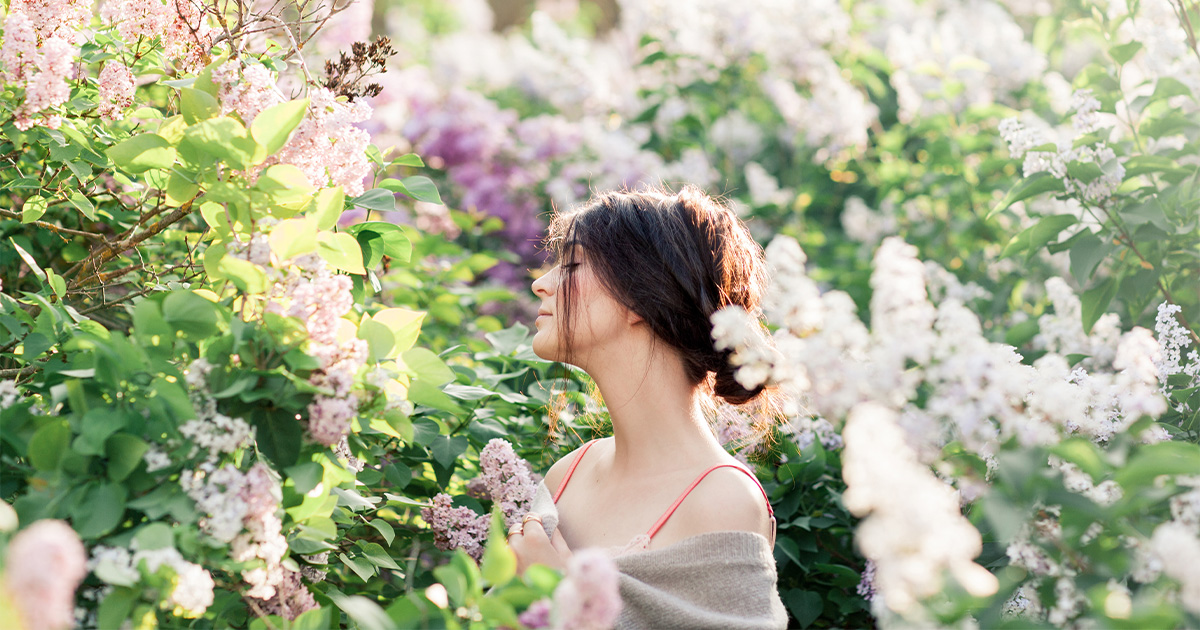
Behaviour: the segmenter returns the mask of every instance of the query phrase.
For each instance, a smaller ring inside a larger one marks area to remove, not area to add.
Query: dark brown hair
[[[559,319],[566,358],[570,358],[576,292],[573,262],[582,254],[592,267],[602,287],[621,305],[640,316],[657,338],[679,352],[692,385],[707,383],[713,393],[730,403],[741,405],[758,398],[764,387],[746,389],[737,382],[728,351],[717,351],[713,345],[711,315],[724,306],[737,305],[756,315],[768,280],[762,249],[733,211],[690,184],[675,194],[664,191],[616,191],[596,194],[587,203],[555,216],[548,231],[547,247],[562,266],[562,315]]]

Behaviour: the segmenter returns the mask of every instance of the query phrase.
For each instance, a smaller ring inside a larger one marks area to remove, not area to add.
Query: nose
[[[558,270],[557,266],[537,279],[532,284],[533,293],[542,298],[550,297],[553,293],[554,287],[554,281]]]

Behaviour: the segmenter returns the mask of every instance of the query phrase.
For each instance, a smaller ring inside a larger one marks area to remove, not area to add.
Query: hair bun
[[[729,403],[735,405],[743,405],[750,402],[759,396],[765,389],[765,385],[760,385],[753,389],[746,389],[736,378],[737,367],[728,361],[728,353],[723,353],[725,357],[720,366],[715,372],[715,379],[713,389],[714,393]]]

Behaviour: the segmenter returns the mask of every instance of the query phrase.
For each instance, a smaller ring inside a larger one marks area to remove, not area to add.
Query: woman
[[[775,522],[766,495],[756,478],[724,450],[705,420],[704,409],[714,394],[736,405],[759,399],[762,389],[747,390],[737,383],[726,353],[713,349],[710,315],[723,306],[736,305],[755,311],[767,279],[761,249],[735,214],[692,186],[676,194],[613,192],[599,195],[577,210],[555,217],[548,237],[559,264],[532,284],[542,301],[532,348],[541,358],[571,363],[587,372],[596,383],[612,419],[613,437],[588,443],[554,464],[524,526],[514,527],[509,537],[522,571],[533,562],[563,568],[573,549],[596,547],[611,549],[621,573],[621,628],[783,628],[787,617],[777,593],[773,550]]]

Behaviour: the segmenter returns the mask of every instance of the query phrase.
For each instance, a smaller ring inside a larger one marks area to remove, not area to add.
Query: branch
[[[104,239],[104,235],[67,228],[38,220],[28,223],[31,225],[50,230],[54,232],[75,235],[95,239]],[[3,216],[15,219],[22,219],[21,213],[0,209],[0,216]]]

